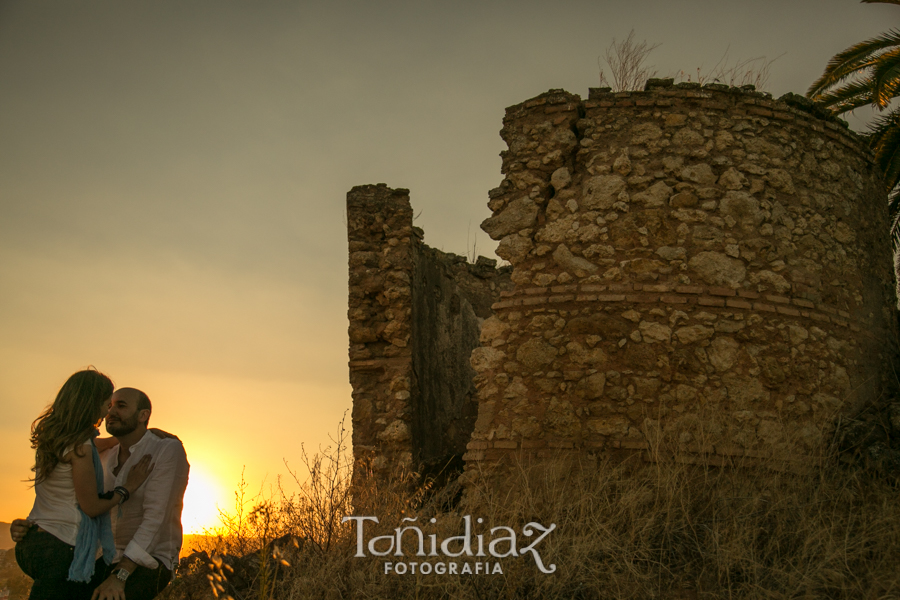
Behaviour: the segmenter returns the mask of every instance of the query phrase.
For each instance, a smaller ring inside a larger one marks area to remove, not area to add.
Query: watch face
[[[119,569],[115,571],[116,577],[118,579],[123,582],[125,582],[130,574],[127,570],[123,569]]]

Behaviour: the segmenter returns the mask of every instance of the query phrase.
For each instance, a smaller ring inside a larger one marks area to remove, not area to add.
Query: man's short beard
[[[127,435],[136,430],[138,425],[138,421],[135,414],[135,419],[124,420],[120,420],[114,425],[107,420],[106,427],[108,433],[117,437]]]

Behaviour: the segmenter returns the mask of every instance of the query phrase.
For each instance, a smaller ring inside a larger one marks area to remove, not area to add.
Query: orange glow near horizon
[[[188,486],[184,498],[184,506],[182,514],[182,525],[185,534],[202,534],[212,530],[220,524],[219,515],[219,509],[226,509],[222,505],[223,498],[227,497],[226,488],[222,485],[201,465],[191,464]]]

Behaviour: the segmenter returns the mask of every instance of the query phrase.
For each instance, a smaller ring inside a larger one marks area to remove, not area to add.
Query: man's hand
[[[28,531],[33,525],[32,523],[24,519],[14,519],[10,526],[10,534],[13,541],[17,543],[23,539]]]
[[[125,584],[114,575],[110,575],[106,580],[101,583],[99,587],[94,590],[91,600],[126,600],[125,591]]]

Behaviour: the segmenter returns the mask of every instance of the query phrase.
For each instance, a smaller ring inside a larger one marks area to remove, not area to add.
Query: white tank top
[[[73,474],[71,463],[59,462],[49,476],[35,485],[35,502],[27,519],[64,542],[74,546],[76,542],[81,515],[75,494]],[[91,440],[84,442],[82,451],[86,450],[91,455]],[[64,455],[72,449],[67,448]]]

